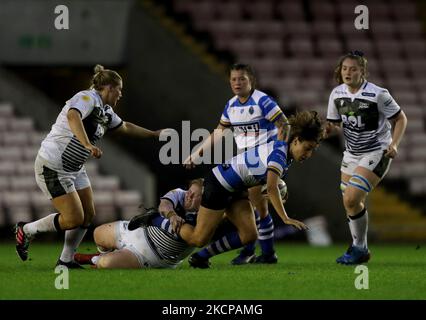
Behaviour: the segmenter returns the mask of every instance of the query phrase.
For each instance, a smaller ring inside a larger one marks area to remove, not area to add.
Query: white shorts
[[[345,150],[341,166],[341,172],[351,176],[353,175],[356,168],[360,166],[369,170],[375,173],[379,178],[383,178],[389,170],[392,159],[388,158],[384,156],[385,152],[384,150],[379,150],[371,152],[360,155],[355,155]]]
[[[84,165],[81,170],[77,172],[66,172],[62,170],[54,170],[45,159],[38,155],[37,154],[34,167],[35,173],[35,177],[37,184],[45,195],[50,199],[58,197],[62,195],[71,193],[77,190],[81,190],[91,186],[90,181],[87,175]]]
[[[126,249],[132,252],[137,258],[139,262],[141,268],[171,268],[173,269],[177,267],[177,265],[171,265],[163,261],[151,248],[148,242],[145,228],[138,228],[135,230],[129,232],[128,227],[129,221],[119,221],[116,225],[116,247],[119,249]]]

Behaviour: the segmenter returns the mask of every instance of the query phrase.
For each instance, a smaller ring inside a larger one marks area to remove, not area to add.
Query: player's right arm
[[[185,160],[183,164],[185,168],[190,169],[194,168],[198,160],[203,154],[204,150],[208,150],[224,136],[226,127],[221,123],[219,123],[215,130],[211,133],[209,137]]]
[[[161,199],[160,202],[160,206],[159,204],[158,210],[165,218],[169,219],[172,225],[172,228],[178,235],[181,227],[185,222],[185,221],[182,217],[178,216],[174,209],[174,204],[168,199]]]
[[[287,214],[283,205],[278,185],[279,181],[279,175],[273,170],[268,170],[267,177],[267,191],[269,199],[275,210],[285,224],[293,225],[300,230],[307,229],[307,226],[302,222],[298,220],[290,218]]]
[[[328,104],[327,115],[327,123],[325,127],[324,135],[324,139],[337,134],[341,132],[342,125],[341,118],[340,114],[339,114],[334,102],[334,90],[333,90],[330,95]]]
[[[91,144],[89,140],[86,132],[83,125],[80,111],[78,109],[70,108],[67,113],[67,118],[70,128],[72,132],[83,146],[90,151],[92,156],[96,158],[100,158],[102,154],[101,149]]]

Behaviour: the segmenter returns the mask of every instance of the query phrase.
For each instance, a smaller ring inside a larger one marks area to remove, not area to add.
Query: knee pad
[[[372,190],[372,187],[368,180],[362,176],[358,174],[354,174],[350,179],[348,184],[368,193],[369,192]]]

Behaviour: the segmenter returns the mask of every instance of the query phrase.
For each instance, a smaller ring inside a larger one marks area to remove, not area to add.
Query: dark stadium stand
[[[315,108],[325,115],[329,93],[334,85],[332,77],[333,68],[339,56],[348,51],[355,49],[364,51],[369,61],[370,80],[389,89],[391,93],[405,111],[409,121],[406,135],[400,149],[400,154],[391,168],[388,177],[408,179],[410,191],[417,195],[426,194],[426,136],[425,125],[426,115],[423,107],[426,103],[426,94],[421,93],[426,82],[426,39],[421,18],[418,14],[415,1],[365,1],[361,3],[368,6],[370,17],[370,30],[357,30],[354,26],[354,8],[360,3],[356,1],[309,1],[287,0],[281,1],[267,0],[247,2],[243,1],[209,0],[177,0],[173,2],[175,13],[188,15],[197,31],[210,33],[217,50],[229,50],[234,55],[236,60],[252,64],[257,72],[259,79],[260,87],[272,90],[283,103],[294,103],[300,108]]]

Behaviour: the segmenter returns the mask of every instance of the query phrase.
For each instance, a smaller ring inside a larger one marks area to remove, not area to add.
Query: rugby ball
[[[288,200],[287,199],[288,192],[286,183],[281,179],[279,179],[278,186],[280,193],[280,194],[282,201]],[[261,189],[261,191],[263,195],[267,195],[267,186],[268,185],[264,184]]]

